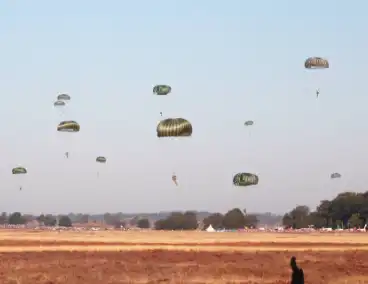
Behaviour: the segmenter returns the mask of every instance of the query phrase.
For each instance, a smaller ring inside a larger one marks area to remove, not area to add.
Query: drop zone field
[[[294,254],[297,258],[298,262],[305,272],[306,283],[337,283],[368,283],[368,233],[362,233],[245,233],[170,232],[149,231],[145,232],[127,232],[105,231],[98,232],[84,231],[80,232],[64,231],[42,231],[0,230],[0,241],[1,262],[0,267],[0,283],[29,284],[42,283],[46,284],[66,283],[70,284],[81,283],[95,284],[132,283],[281,283],[289,283],[290,274],[289,259]]]

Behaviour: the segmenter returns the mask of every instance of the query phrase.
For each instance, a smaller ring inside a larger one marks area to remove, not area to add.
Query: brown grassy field
[[[0,231],[0,252],[2,260],[0,266],[0,283],[29,284],[41,283],[46,284],[66,283],[70,284],[83,283],[93,284],[136,283],[289,283],[290,273],[288,265],[291,255],[296,256],[305,273],[306,283],[332,283],[336,284],[349,283],[368,283],[368,234],[363,233],[317,234],[274,233],[222,233],[188,232],[66,232],[7,231]]]

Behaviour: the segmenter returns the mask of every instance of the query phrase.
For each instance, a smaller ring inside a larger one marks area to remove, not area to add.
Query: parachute
[[[339,173],[332,173],[330,176],[331,179],[340,178],[343,176]]]
[[[192,126],[190,122],[185,119],[181,118],[171,118],[160,121],[157,127],[157,137],[188,137],[192,135]]]
[[[15,175],[23,175],[27,174],[27,172],[26,168],[22,167],[16,167],[12,169],[12,174]],[[22,189],[22,185],[20,185],[19,188],[20,192]]]
[[[54,106],[57,107],[61,107],[66,105],[65,101],[62,100],[58,100],[54,102]]]
[[[251,120],[247,121],[243,124],[246,126],[251,126],[255,123]]]
[[[171,91],[171,87],[167,85],[155,85],[153,89],[153,93],[157,95],[168,95]]]
[[[65,94],[61,94],[57,96],[57,100],[60,101],[67,101],[71,100],[71,97],[69,95]]]
[[[102,156],[98,156],[96,159],[96,162],[101,163],[106,163],[107,159],[106,158]]]
[[[57,131],[62,132],[79,132],[80,130],[80,125],[75,121],[61,121],[57,127]]]
[[[22,167],[17,167],[12,169],[12,174],[15,175],[22,174],[26,174],[27,172],[26,168]]]
[[[320,57],[311,57],[306,59],[305,64],[304,64],[306,69],[324,69],[329,68],[329,63],[327,59],[324,59]]]
[[[244,186],[257,185],[259,180],[258,176],[254,174],[248,173],[237,173],[233,178],[233,184],[236,186]]]
[[[106,157],[100,156],[99,155],[96,159],[96,162],[100,164],[105,164],[107,161]],[[99,177],[99,171],[97,171],[97,177]]]

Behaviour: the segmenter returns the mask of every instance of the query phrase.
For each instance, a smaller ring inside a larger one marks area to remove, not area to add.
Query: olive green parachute
[[[171,87],[167,85],[155,85],[153,89],[153,93],[157,95],[168,95],[171,91]]]
[[[16,175],[19,174],[26,174],[27,172],[26,168],[22,167],[16,167],[12,169],[12,174]]]
[[[57,96],[57,100],[66,101],[71,100],[71,97],[67,94],[61,94]]]
[[[54,106],[57,107],[61,106],[65,106],[67,104],[62,100],[58,100],[54,102]]]
[[[57,131],[62,132],[79,132],[80,130],[80,126],[77,122],[73,121],[61,121],[57,127]]]
[[[233,184],[236,186],[244,186],[257,185],[259,180],[258,176],[254,174],[248,173],[237,173],[233,178]]]
[[[255,123],[251,120],[247,121],[243,124],[246,126],[250,126],[254,124]]]
[[[105,158],[107,157],[99,156],[96,158],[96,162],[101,163],[106,163],[107,159]]]
[[[340,178],[341,178],[341,174],[339,173],[332,173],[330,176],[331,179]]]
[[[157,127],[157,137],[187,137],[192,135],[192,126],[190,122],[185,119],[181,118],[171,118],[160,121]]]
[[[309,57],[311,58],[307,58],[304,65],[305,65],[305,68],[310,69],[324,69],[329,68],[329,63],[327,59],[324,59],[320,57]]]

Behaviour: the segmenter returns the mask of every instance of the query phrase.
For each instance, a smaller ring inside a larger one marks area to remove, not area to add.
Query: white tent
[[[215,230],[212,226],[211,223],[206,230],[208,232],[215,232]]]

